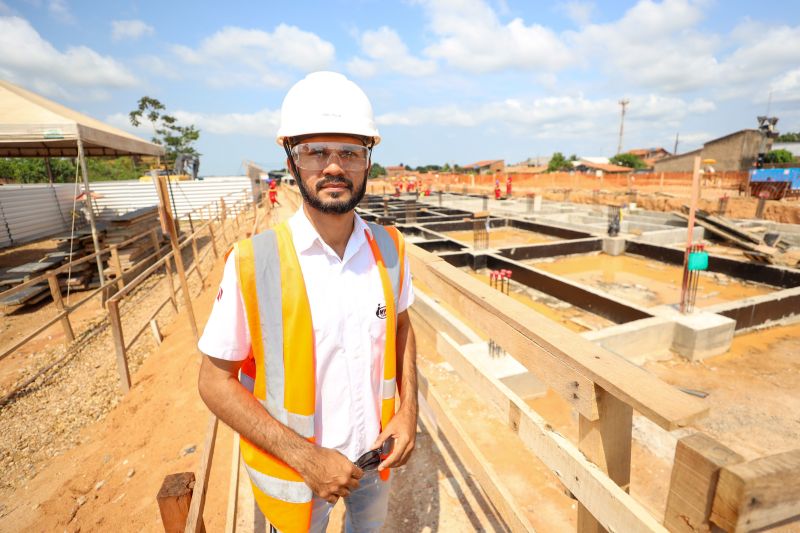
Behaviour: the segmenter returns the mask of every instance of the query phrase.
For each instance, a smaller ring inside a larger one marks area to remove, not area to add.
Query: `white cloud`
[[[71,96],[76,88],[82,88],[81,95],[96,98],[102,98],[109,95],[104,88],[117,87],[128,87],[136,84],[137,80],[127,68],[109,56],[104,56],[85,46],[70,47],[63,51],[58,50],[40,36],[38,32],[24,19],[17,17],[0,17],[0,50],[17,50],[17,53],[0,54],[0,72],[13,82],[25,84],[48,95],[62,98]]]
[[[75,22],[75,18],[70,11],[68,6],[66,0],[50,0],[48,4],[48,10],[53,17],[64,23],[71,24]]]
[[[133,19],[135,20],[118,20],[112,21],[112,41],[130,40],[132,41],[140,38],[140,37],[152,35],[154,34],[154,28],[143,21]]]
[[[516,18],[504,25],[500,22],[494,10],[481,0],[420,0],[429,19],[428,29],[439,39],[425,49],[425,54],[432,58],[445,60],[449,64],[466,72],[481,73],[513,68],[557,70],[573,62],[572,53],[552,30],[537,24],[526,25],[522,19]]]
[[[361,36],[360,41],[362,53],[369,59],[357,57],[348,62],[348,70],[353,74],[364,77],[373,76],[382,71],[393,72],[413,77],[429,76],[436,72],[436,63],[431,60],[424,60],[411,55],[406,45],[395,31],[387,26],[383,26],[377,30],[364,32]]]
[[[800,102],[800,67],[785,73],[769,85],[772,100],[776,102]]]
[[[139,68],[152,74],[157,77],[173,80],[177,80],[182,79],[181,71],[160,57],[153,55],[146,55],[135,58],[135,62]]]
[[[560,9],[564,11],[569,18],[579,26],[586,26],[590,21],[592,13],[595,7],[593,2],[576,1],[570,1],[560,5]]]
[[[306,72],[327,68],[333,61],[335,54],[334,46],[313,33],[304,31],[294,26],[280,24],[272,32],[236,27],[225,27],[203,40],[197,48],[174,44],[171,51],[185,64],[203,67],[202,74],[206,84],[214,88],[237,86],[268,87],[285,87],[295,76],[289,72],[298,70]]]
[[[424,108],[413,108],[400,112],[385,113],[377,117],[378,124],[387,126],[394,125],[408,126],[429,125],[471,127],[497,123],[507,126],[533,128],[533,135],[537,137],[554,136],[560,138],[569,136],[584,137],[590,132],[598,132],[618,128],[620,108],[617,100],[608,98],[591,100],[582,95],[545,97],[527,101],[516,99],[508,99],[495,101],[469,108],[453,105]],[[653,129],[653,124],[658,124],[657,128],[676,127],[690,113],[700,113],[713,110],[713,103],[701,100],[690,102],[674,97],[650,94],[631,97],[626,117],[626,124],[646,126]]]
[[[253,113],[202,113],[180,110],[170,114],[182,125],[194,125],[204,133],[211,133],[223,135],[250,135],[270,138],[275,136],[278,128],[280,114],[279,110],[264,109]],[[128,115],[121,113],[116,113],[106,117],[106,122],[125,130],[147,138],[152,137],[152,127],[145,121],[138,127],[134,127],[130,124]]]

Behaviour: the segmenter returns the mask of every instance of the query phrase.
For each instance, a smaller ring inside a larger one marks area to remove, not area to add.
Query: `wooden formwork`
[[[459,345],[476,338],[470,329],[435,312],[424,318],[437,333],[437,350],[465,384],[481,392],[499,411],[499,418],[533,455],[552,471],[578,502],[577,531],[653,532],[658,531],[750,531],[790,521],[800,516],[800,450],[746,462],[740,456],[701,432],[682,439],[676,449],[665,516],[656,516],[629,493],[632,415],[634,410],[667,431],[689,426],[708,412],[701,400],[685,395],[648,372],[570,332],[420,248],[410,244],[406,247],[414,278],[435,294],[437,300],[455,308],[470,328],[502,339],[505,350],[578,412],[579,436],[577,444],[560,434],[512,390],[465,356]],[[445,436],[511,531],[533,531],[533,526],[483,452],[463,425],[462,415],[450,408],[434,377],[420,371],[421,408],[441,435]],[[236,511],[235,491],[231,489],[226,531],[233,531]],[[194,531],[202,517],[195,514],[184,530]],[[208,476],[202,476],[195,485],[204,493]],[[238,465],[238,450],[234,449],[233,465]],[[239,481],[232,472],[231,486]],[[204,459],[201,472],[208,472]],[[206,445],[213,448],[213,437]]]

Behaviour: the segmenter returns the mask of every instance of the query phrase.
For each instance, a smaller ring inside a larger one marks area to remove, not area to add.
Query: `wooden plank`
[[[209,420],[203,454],[199,467],[197,481],[191,503],[184,533],[200,533],[205,531],[205,527],[203,521],[202,516],[208,484],[211,463],[213,456],[216,436],[218,425],[218,420],[216,416],[211,414]]]
[[[800,449],[795,450],[725,467],[721,470],[712,508],[711,521],[718,526],[728,531],[744,532],[784,523],[800,518]]]
[[[11,294],[0,294],[0,305],[10,306],[17,305],[21,305],[26,303],[30,300],[48,291],[48,287],[44,285],[32,285],[12,293],[10,292],[18,287],[5,291]]]
[[[419,247],[409,244],[406,248],[414,275],[464,315],[471,324],[496,338],[502,338],[504,348],[538,378],[552,388],[589,420],[597,420],[598,414],[594,387],[587,384],[595,383],[663,428],[669,430],[684,426],[704,416],[709,409],[702,400],[685,395],[645,370],[579,336],[527,307],[522,303],[502,294]]]
[[[498,379],[484,374],[485,381],[479,393],[486,396],[489,386],[499,392],[507,400],[500,413],[509,427],[516,432],[525,446],[557,476],[568,490],[610,531],[624,532],[667,531],[646,509],[581,452],[573,443],[559,433],[515,393]],[[453,357],[459,357],[458,345],[442,333],[443,341],[448,344]],[[463,364],[470,364],[469,360],[464,359]]]
[[[124,394],[128,393],[131,386],[130,375],[127,362],[125,345],[118,304],[118,300],[110,299],[107,304],[109,322],[111,327],[113,341],[115,349],[118,372],[120,379],[120,385]]]
[[[456,276],[458,281],[453,283],[441,277],[441,271],[432,270],[444,261],[435,256],[434,262],[424,265],[416,261],[421,258],[418,252],[428,253],[411,244],[405,249],[417,248],[408,254],[414,277],[433,289],[439,298],[458,310],[468,322],[479,327],[487,334],[491,332],[494,337],[503,339],[503,348],[531,371],[539,379],[557,392],[579,412],[590,418],[599,416],[594,391],[594,385],[591,380],[582,375],[564,361],[544,350],[515,328],[505,321],[504,302],[497,302],[498,291],[489,288],[488,294],[483,291],[484,285],[464,273],[445,263],[444,275]],[[471,281],[476,281],[477,285],[461,286],[462,276]],[[530,309],[521,304],[526,311],[516,311],[531,314]],[[479,290],[478,297],[467,291]]]
[[[125,285],[123,277],[123,271],[120,259],[119,250],[117,245],[112,244],[110,247],[111,254],[110,257],[110,262],[117,280],[118,287],[121,291]]]
[[[157,345],[161,345],[163,338],[159,329],[157,320],[154,318],[149,321],[151,332]],[[163,308],[163,305],[169,300],[165,300],[165,302],[161,304]]]
[[[61,293],[61,289],[55,274],[50,274],[48,281],[51,293],[56,309],[60,312],[66,311],[65,309]],[[74,341],[75,336],[69,318],[69,312],[64,312],[60,320],[63,328],[67,345]]]
[[[451,413],[425,377],[419,373],[419,393],[436,416],[433,422],[437,427],[439,432],[444,433],[468,471],[479,483],[497,510],[512,531],[534,531],[533,527],[525,516],[520,511],[519,507],[492,467],[490,463]]]
[[[579,449],[586,457],[600,468],[612,480],[628,493],[630,482],[632,417],[632,408],[603,389],[598,388],[598,406],[600,410],[599,420],[593,421],[579,414]],[[591,533],[606,531],[586,507],[579,502],[578,509],[577,532],[582,533]]]
[[[744,461],[743,457],[703,433],[697,433],[678,440],[676,448],[669,489],[664,524],[670,531],[679,533],[710,532],[709,518],[721,468]]]
[[[157,501],[165,533],[183,533],[188,515],[193,489],[195,485],[195,475],[191,471],[165,476],[157,496]]]
[[[235,533],[236,527],[236,518],[238,502],[239,471],[240,469],[240,437],[238,433],[233,432],[232,456],[231,463],[231,469],[226,516],[225,533]]]

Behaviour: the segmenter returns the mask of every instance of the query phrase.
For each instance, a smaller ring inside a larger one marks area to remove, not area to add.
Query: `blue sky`
[[[200,127],[201,175],[240,175],[244,158],[271,168],[283,166],[282,150],[273,143],[281,101],[289,86],[312,70],[339,70],[358,83],[371,98],[383,140],[373,158],[381,164],[468,163],[484,159],[504,158],[508,164],[557,151],[586,156],[614,155],[618,140],[620,98],[629,98],[623,149],[658,146],[672,150],[676,133],[680,131],[680,153],[713,138],[756,125],[756,116],[767,112],[780,118],[779,131],[800,131],[800,2],[699,0],[526,2],[509,0],[309,1],[271,3],[237,2],[84,2],[72,0],[0,0],[0,77],[147,138],[148,129],[134,130],[127,122],[127,114],[144,94],[158,99],[180,120]]]

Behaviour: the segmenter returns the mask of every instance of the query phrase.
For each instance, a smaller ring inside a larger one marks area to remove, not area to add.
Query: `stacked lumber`
[[[164,242],[164,237],[161,232],[157,206],[141,208],[107,220],[106,222],[104,246],[119,245],[137,236],[156,228],[159,245]],[[118,248],[118,253],[122,270],[126,271],[132,268],[143,259],[154,253],[154,245],[151,237],[145,236],[134,242]],[[107,267],[104,272],[110,279],[116,277],[116,270],[107,258]]]
[[[44,259],[62,259],[62,265],[94,253],[94,246],[91,231],[87,230],[80,230],[71,235],[62,235],[55,237],[59,244],[56,251],[47,255]],[[58,281],[63,293],[67,288],[71,291],[78,290],[86,290],[99,287],[99,277],[97,273],[96,262],[88,261],[78,265],[74,265],[66,271],[58,275]],[[101,248],[104,234],[101,230],[98,236]]]

